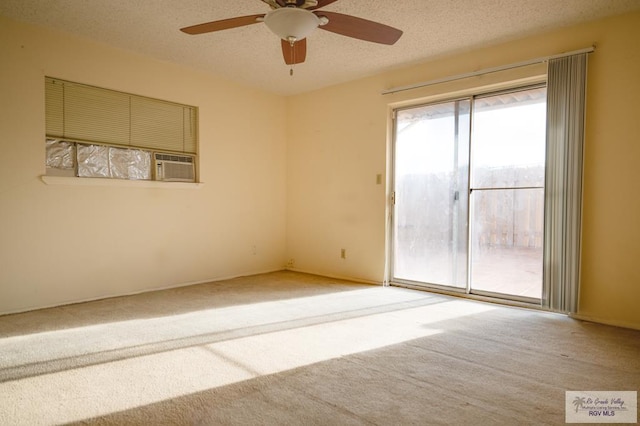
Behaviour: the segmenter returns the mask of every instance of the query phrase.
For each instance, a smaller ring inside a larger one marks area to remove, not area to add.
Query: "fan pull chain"
[[[293,70],[294,66],[296,63],[296,50],[294,46],[295,42],[297,41],[295,37],[288,37],[287,40],[289,42],[292,53],[291,52],[290,76],[293,76]]]

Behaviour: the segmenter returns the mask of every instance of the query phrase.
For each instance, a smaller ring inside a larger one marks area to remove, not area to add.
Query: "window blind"
[[[197,154],[197,111],[196,107],[100,88],[48,77],[45,78],[46,137],[76,141],[193,154]]]

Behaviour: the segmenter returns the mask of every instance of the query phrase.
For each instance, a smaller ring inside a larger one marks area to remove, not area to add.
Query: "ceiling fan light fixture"
[[[273,10],[266,14],[264,18],[264,22],[271,31],[279,37],[284,40],[290,41],[292,38],[296,40],[302,40],[312,33],[322,22],[315,14],[308,10],[291,7],[286,7]]]

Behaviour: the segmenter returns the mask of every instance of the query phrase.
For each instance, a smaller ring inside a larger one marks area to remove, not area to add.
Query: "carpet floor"
[[[640,387],[640,331],[584,322],[545,312],[496,305],[401,288],[373,286],[286,271],[10,315],[0,317],[0,425],[88,424],[93,425],[462,425],[564,425],[566,390],[637,391]]]

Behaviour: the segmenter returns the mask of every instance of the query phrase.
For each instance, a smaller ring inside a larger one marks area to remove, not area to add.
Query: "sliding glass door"
[[[394,150],[394,192],[392,266],[392,282],[451,288],[460,291],[526,300],[539,300],[542,295],[542,264],[544,196],[546,88],[537,87],[409,108],[396,111]]]

